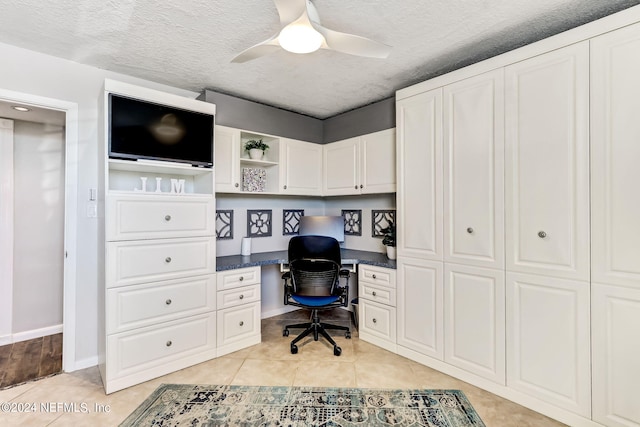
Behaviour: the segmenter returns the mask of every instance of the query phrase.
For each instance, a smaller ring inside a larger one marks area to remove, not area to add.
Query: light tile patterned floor
[[[398,356],[358,339],[356,330],[350,340],[338,335],[336,340],[343,350],[341,357],[335,357],[330,346],[323,341],[315,342],[311,340],[299,346],[299,353],[293,356],[289,350],[289,343],[296,331],[286,338],[282,336],[282,325],[299,322],[305,313],[296,312],[263,320],[263,343],[144,383],[106,396],[96,367],[70,373],[65,373],[0,391],[0,410],[8,402],[22,407],[23,413],[0,412],[0,426],[117,426],[160,384],[169,383],[263,385],[354,386],[366,388],[446,388],[463,390],[478,413],[488,427],[553,427],[561,424],[523,407],[405,358]],[[348,322],[348,318],[340,311],[336,311],[340,322]],[[42,410],[42,405],[51,407],[47,413]],[[23,412],[33,408],[34,403],[36,412]],[[65,402],[67,407],[57,406]]]

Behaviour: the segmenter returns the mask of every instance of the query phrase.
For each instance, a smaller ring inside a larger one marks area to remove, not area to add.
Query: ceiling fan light
[[[282,48],[293,53],[303,54],[313,52],[319,49],[323,42],[323,36],[310,26],[301,24],[292,24],[294,25],[289,25],[282,29],[279,35],[278,40]]]

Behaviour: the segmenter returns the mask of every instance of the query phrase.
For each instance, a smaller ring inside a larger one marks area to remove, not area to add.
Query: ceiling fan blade
[[[314,28],[324,36],[326,43],[326,47],[333,50],[353,55],[382,59],[388,57],[391,51],[391,46],[363,37],[351,34],[331,30],[314,22],[311,22]]]
[[[274,0],[278,13],[280,17],[280,23],[284,26],[298,19],[307,9],[307,0]]]
[[[247,49],[240,53],[232,59],[231,63],[242,63],[247,62],[252,60],[272,53],[281,49],[280,45],[279,45],[277,40],[278,34],[276,34],[268,39]]]

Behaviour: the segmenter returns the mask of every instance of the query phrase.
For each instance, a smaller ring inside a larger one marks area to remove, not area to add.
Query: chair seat
[[[295,295],[291,295],[291,299],[300,304],[312,307],[319,307],[328,305],[333,303],[339,300],[340,296],[309,296]]]

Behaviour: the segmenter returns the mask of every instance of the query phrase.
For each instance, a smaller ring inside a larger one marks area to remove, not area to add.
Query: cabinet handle
[[[287,189],[287,185],[285,185],[282,187],[286,190]]]
[[[239,279],[239,281],[243,281],[244,280],[243,276],[240,276]]]
[[[235,185],[234,185],[236,188],[239,187],[239,183],[235,183]]]
[[[355,184],[354,189],[358,189],[358,186],[356,185]]]
[[[472,234],[474,231],[475,230],[471,227],[469,227],[466,229],[467,233]]]
[[[241,320],[239,323],[239,327],[240,325],[242,327],[244,324],[243,320],[242,322]]]
[[[376,296],[376,292],[374,291],[372,292],[372,296],[376,297],[374,296]]]
[[[377,321],[376,318],[373,318],[372,321],[374,324],[378,322]]]
[[[363,187],[363,185],[361,183],[360,186],[361,190]]]
[[[544,231],[539,231],[538,233],[538,237],[543,238],[545,238],[547,235],[548,234]]]
[[[373,274],[372,277],[374,279],[376,279],[376,274]]]
[[[172,261],[171,257],[166,257],[165,260],[166,263],[170,263]]]
[[[171,299],[167,299],[165,302],[166,305],[170,305],[172,302],[172,300]]]
[[[172,345],[172,341],[170,340],[166,342],[166,346],[169,347]]]
[[[240,301],[241,300],[245,297],[244,296],[242,293],[239,297]]]
[[[165,215],[165,216],[164,218],[166,222],[167,220],[167,222],[171,220],[171,215]]]

